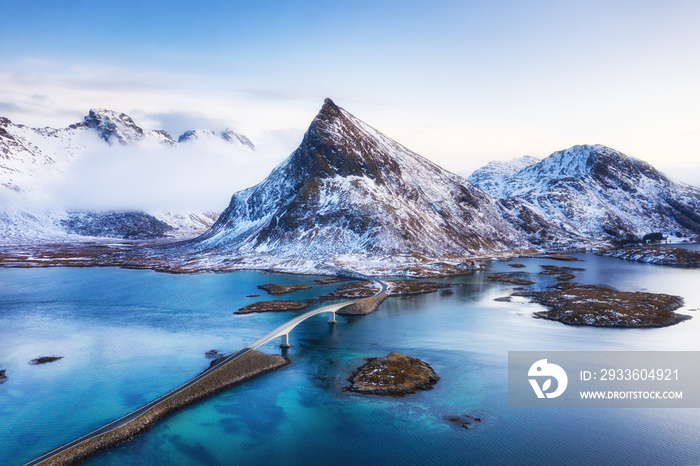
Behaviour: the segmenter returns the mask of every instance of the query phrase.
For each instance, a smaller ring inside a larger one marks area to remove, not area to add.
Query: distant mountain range
[[[293,271],[300,261],[313,261],[317,266],[332,258],[358,262],[372,258],[408,264],[412,261],[458,264],[460,257],[502,250],[529,248],[587,247],[654,232],[685,237],[700,234],[700,189],[671,181],[648,164],[601,145],[583,145],[556,152],[542,160],[527,156],[504,162],[492,162],[465,179],[443,169],[392,140],[327,99],[305,134],[300,146],[260,184],[234,194],[229,205],[212,226],[199,237],[167,248],[172,257],[241,257],[256,258],[239,262],[240,267],[266,268],[287,260],[284,270]],[[35,166],[45,164],[62,165],[83,143],[80,135],[89,130],[108,143],[129,144],[145,139],[167,145],[182,144],[195,140],[220,138],[251,149],[255,148],[245,136],[229,131],[191,130],[179,137],[177,143],[164,131],[140,129],[127,115],[102,110],[90,112],[83,122],[61,130],[28,128],[0,119],[1,181],[6,188],[21,189],[17,182]],[[73,213],[58,220],[62,229],[78,234],[123,236],[129,228],[166,234],[173,221],[151,213],[92,213]],[[55,143],[62,151],[43,149]]]
[[[14,123],[6,118],[0,117],[0,190],[7,190],[31,198],[40,187],[46,176],[60,177],[80,154],[100,145],[116,145],[129,147],[139,143],[153,143],[167,147],[172,147],[198,139],[219,140],[254,151],[254,145],[247,137],[228,128],[219,133],[208,130],[193,130],[185,132],[177,143],[167,131],[143,129],[126,114],[104,109],[91,109],[82,121],[63,128],[34,128]],[[1,206],[0,211],[0,244],[55,241],[77,241],[84,237],[151,238],[169,235],[190,236],[203,232],[217,219],[219,213],[190,211],[158,212],[131,211],[127,212],[100,212],[28,211],[24,208]]]
[[[620,240],[633,236],[640,237],[652,232],[659,232],[667,235],[688,237],[700,234],[700,189],[671,181],[649,164],[602,145],[579,145],[555,153],[540,161],[533,158],[522,158],[499,164],[497,170],[492,163],[474,172],[468,180],[498,200],[504,217],[525,235],[526,239],[536,245],[547,246],[557,245],[572,246],[588,245],[603,241]]]

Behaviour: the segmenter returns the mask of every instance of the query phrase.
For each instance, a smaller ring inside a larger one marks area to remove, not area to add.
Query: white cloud
[[[138,210],[207,210],[222,211],[228,204],[233,193],[251,186],[262,180],[279,163],[289,155],[275,136],[259,142],[255,152],[221,140],[197,140],[171,147],[150,141],[128,146],[116,144],[110,146],[100,141],[78,155],[61,174],[51,167],[37,174],[32,184],[36,191],[20,201],[26,206],[55,209]],[[18,200],[14,192],[8,199]]]

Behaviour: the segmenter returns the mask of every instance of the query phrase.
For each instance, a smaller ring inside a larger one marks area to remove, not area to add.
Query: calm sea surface
[[[386,300],[376,313],[363,317],[338,317],[337,326],[328,326],[325,314],[306,321],[291,333],[291,365],[226,391],[168,417],[139,438],[88,461],[92,465],[157,464],[444,464],[448,463],[669,464],[700,463],[700,409],[509,409],[507,405],[507,351],[512,350],[700,350],[700,312],[691,312],[700,308],[700,270],[670,268],[581,254],[583,262],[565,263],[542,259],[518,260],[528,267],[515,270],[500,262],[491,263],[491,271],[521,271],[541,288],[553,284],[555,278],[538,274],[541,264],[584,267],[587,271],[576,273],[578,282],[610,285],[622,290],[679,294],[687,303],[680,311],[696,318],[675,326],[661,329],[616,329],[573,327],[530,317],[537,305],[493,301],[513,290],[508,285],[485,282],[485,271],[443,281],[456,284],[453,296],[435,294]],[[7,369],[8,380],[0,386],[0,457],[2,464],[20,464],[121,416],[182,383],[209,366],[205,351],[233,352],[299,313],[232,315],[237,308],[267,297],[256,286],[267,282],[312,284],[315,277],[239,272],[221,274],[177,275],[112,268],[38,268],[30,269],[0,269],[0,369]],[[368,357],[383,356],[392,350],[429,362],[441,378],[433,390],[401,398],[371,397],[342,392],[350,373]],[[469,431],[447,424],[443,416],[467,413],[484,419]],[[305,299],[333,290],[335,284],[286,295],[290,299]],[[61,361],[35,366],[27,364],[35,357],[64,356]],[[275,340],[260,349],[272,353],[280,353]]]

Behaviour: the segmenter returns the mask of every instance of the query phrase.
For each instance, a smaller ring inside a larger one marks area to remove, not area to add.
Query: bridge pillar
[[[336,316],[335,312],[331,312],[329,318],[328,323],[331,324],[336,324]]]
[[[285,334],[281,335],[281,340],[280,347],[283,348],[288,348],[292,345],[289,344],[289,338],[288,334]]]

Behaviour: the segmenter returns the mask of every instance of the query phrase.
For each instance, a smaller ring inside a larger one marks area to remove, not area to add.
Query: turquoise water
[[[291,333],[290,366],[249,381],[174,414],[137,439],[92,459],[86,464],[341,464],[362,463],[443,464],[447,462],[589,464],[593,463],[684,464],[700,462],[700,448],[697,441],[700,413],[694,409],[534,410],[507,408],[507,350],[700,350],[700,318],[664,329],[612,329],[571,327],[530,317],[537,305],[492,301],[511,292],[511,286],[484,282],[485,272],[444,280],[455,284],[453,296],[429,295],[389,299],[372,315],[354,318],[339,316],[337,326],[328,326],[324,314],[306,321]],[[176,275],[111,268],[55,268],[51,269],[0,269],[0,368],[7,369],[8,380],[0,386],[0,454],[4,464],[20,464],[115,419],[185,381],[208,366],[204,353],[212,349],[232,353],[297,313],[233,315],[233,310],[267,296],[255,286],[266,282],[313,284],[313,277],[240,272],[222,274]],[[700,308],[700,271],[657,266],[579,254],[584,261],[571,264],[542,259],[519,260],[528,267],[515,270],[500,261],[490,264],[493,271],[520,271],[543,287],[554,283],[553,277],[539,275],[539,264],[584,267],[588,270],[577,273],[579,282],[611,285],[618,288],[684,295],[687,304],[680,312]],[[442,378],[433,390],[401,398],[369,397],[342,391],[352,370],[368,357],[385,355],[394,350],[428,361]],[[483,418],[471,431],[454,427],[442,418],[467,413]],[[335,284],[287,295],[291,298],[309,298],[336,288]],[[35,357],[48,355],[65,356],[60,361],[36,367],[26,364]],[[273,354],[281,351],[273,341],[260,349]],[[261,298],[245,298],[250,294],[262,294]]]

